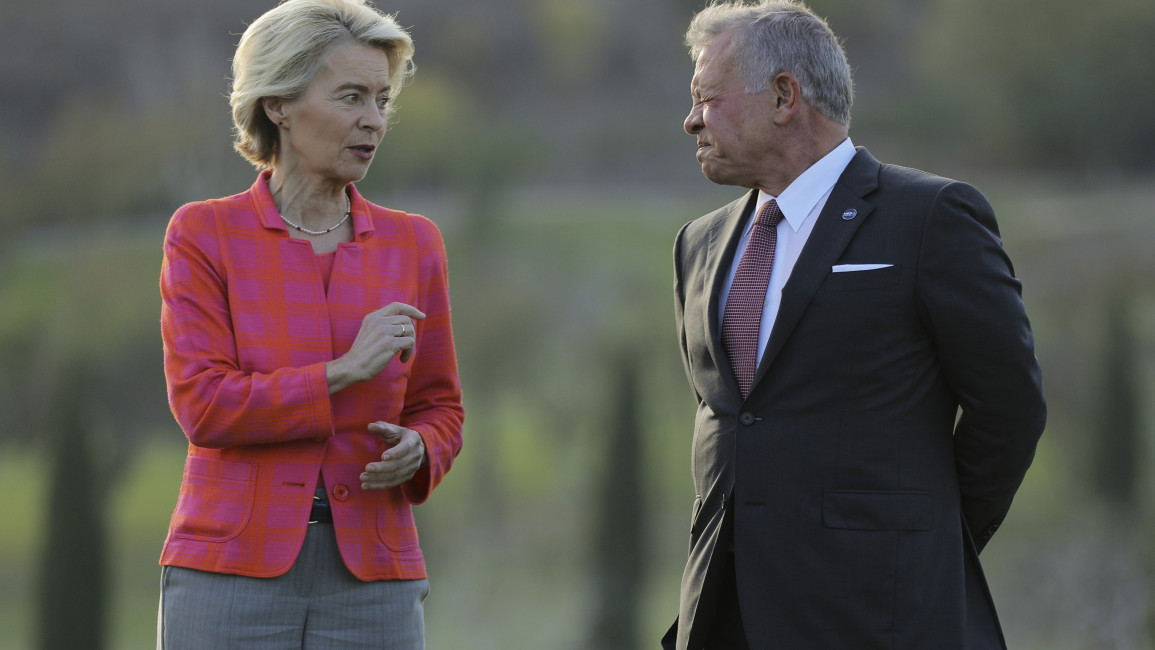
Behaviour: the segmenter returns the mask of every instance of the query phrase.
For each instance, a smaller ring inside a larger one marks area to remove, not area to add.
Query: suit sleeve
[[[276,443],[299,439],[325,439],[334,433],[324,364],[281,368],[269,373],[246,373],[240,369],[227,292],[226,275],[213,207],[204,203],[184,206],[172,217],[166,234],[160,282],[162,302],[161,328],[164,351],[164,367],[171,410],[190,442],[200,447],[219,448],[241,445]]]
[[[447,258],[441,236],[432,222],[422,219],[425,230],[419,234],[419,301],[415,306],[426,314],[425,320],[416,322],[417,336],[400,425],[415,430],[423,437],[429,463],[402,486],[403,495],[412,504],[423,503],[445,476],[462,447],[462,429],[464,414],[450,316]]]
[[[992,207],[976,189],[957,182],[944,187],[938,194],[925,227],[918,279],[921,308],[931,330],[944,378],[958,399],[962,412],[955,429],[954,445],[964,519],[980,551],[994,533],[1005,516],[1031,462],[1046,419],[1040,368],[1034,354],[1034,340],[1021,298],[1021,286],[1002,247]]]
[[[685,301],[684,278],[684,268],[686,264],[685,252],[687,233],[691,223],[687,223],[678,233],[676,237],[673,251],[674,269],[675,320],[681,357],[688,382],[696,400],[700,403],[701,399],[694,382],[684,320]]]

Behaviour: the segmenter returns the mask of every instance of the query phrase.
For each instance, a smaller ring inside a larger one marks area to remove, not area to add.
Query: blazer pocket
[[[900,267],[895,266],[877,269],[836,273],[832,272],[827,276],[825,287],[826,291],[848,291],[885,288],[898,284],[900,277]]]
[[[827,528],[856,530],[903,531],[927,531],[932,529],[934,505],[931,493],[926,491],[878,491],[856,490],[826,490],[823,494],[822,521]]]
[[[208,541],[226,541],[237,536],[249,521],[255,500],[255,467],[253,463],[242,461],[228,461],[210,457],[188,456],[180,492],[173,516],[173,536]]]
[[[380,540],[391,550],[395,552],[402,552],[411,551],[419,547],[419,539],[411,508],[399,496],[400,490],[390,490],[390,499],[377,507],[378,524],[377,530]]]

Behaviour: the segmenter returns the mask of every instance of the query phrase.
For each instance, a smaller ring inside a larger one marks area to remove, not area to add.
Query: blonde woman
[[[413,42],[393,19],[357,0],[289,0],[260,17],[244,32],[233,61],[232,105],[239,152],[261,171],[244,194],[185,205],[172,218],[166,236],[161,280],[164,357],[170,405],[190,444],[182,484],[164,550],[157,648],[423,648],[422,606],[429,587],[410,506],[423,502],[444,477],[460,449],[463,414],[450,320],[445,250],[437,227],[421,216],[380,207],[365,200],[352,185],[362,179],[378,151],[396,95],[412,71]]]

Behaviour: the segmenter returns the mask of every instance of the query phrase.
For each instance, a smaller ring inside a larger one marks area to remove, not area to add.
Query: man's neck
[[[755,184],[750,188],[763,191],[772,196],[778,196],[803,173],[845,141],[848,136],[848,130],[846,126],[827,120],[826,128],[804,130],[788,147],[781,164],[775,166],[773,173],[768,175]]]

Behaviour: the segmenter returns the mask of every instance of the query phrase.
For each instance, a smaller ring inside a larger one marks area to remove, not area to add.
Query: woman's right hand
[[[400,302],[396,302],[370,313],[363,319],[360,329],[349,351],[337,359],[326,363],[326,373],[330,394],[334,393],[355,383],[366,381],[380,373],[392,358],[399,353],[401,362],[409,361],[415,345],[415,328],[413,320],[424,320],[425,314],[414,307]]]

